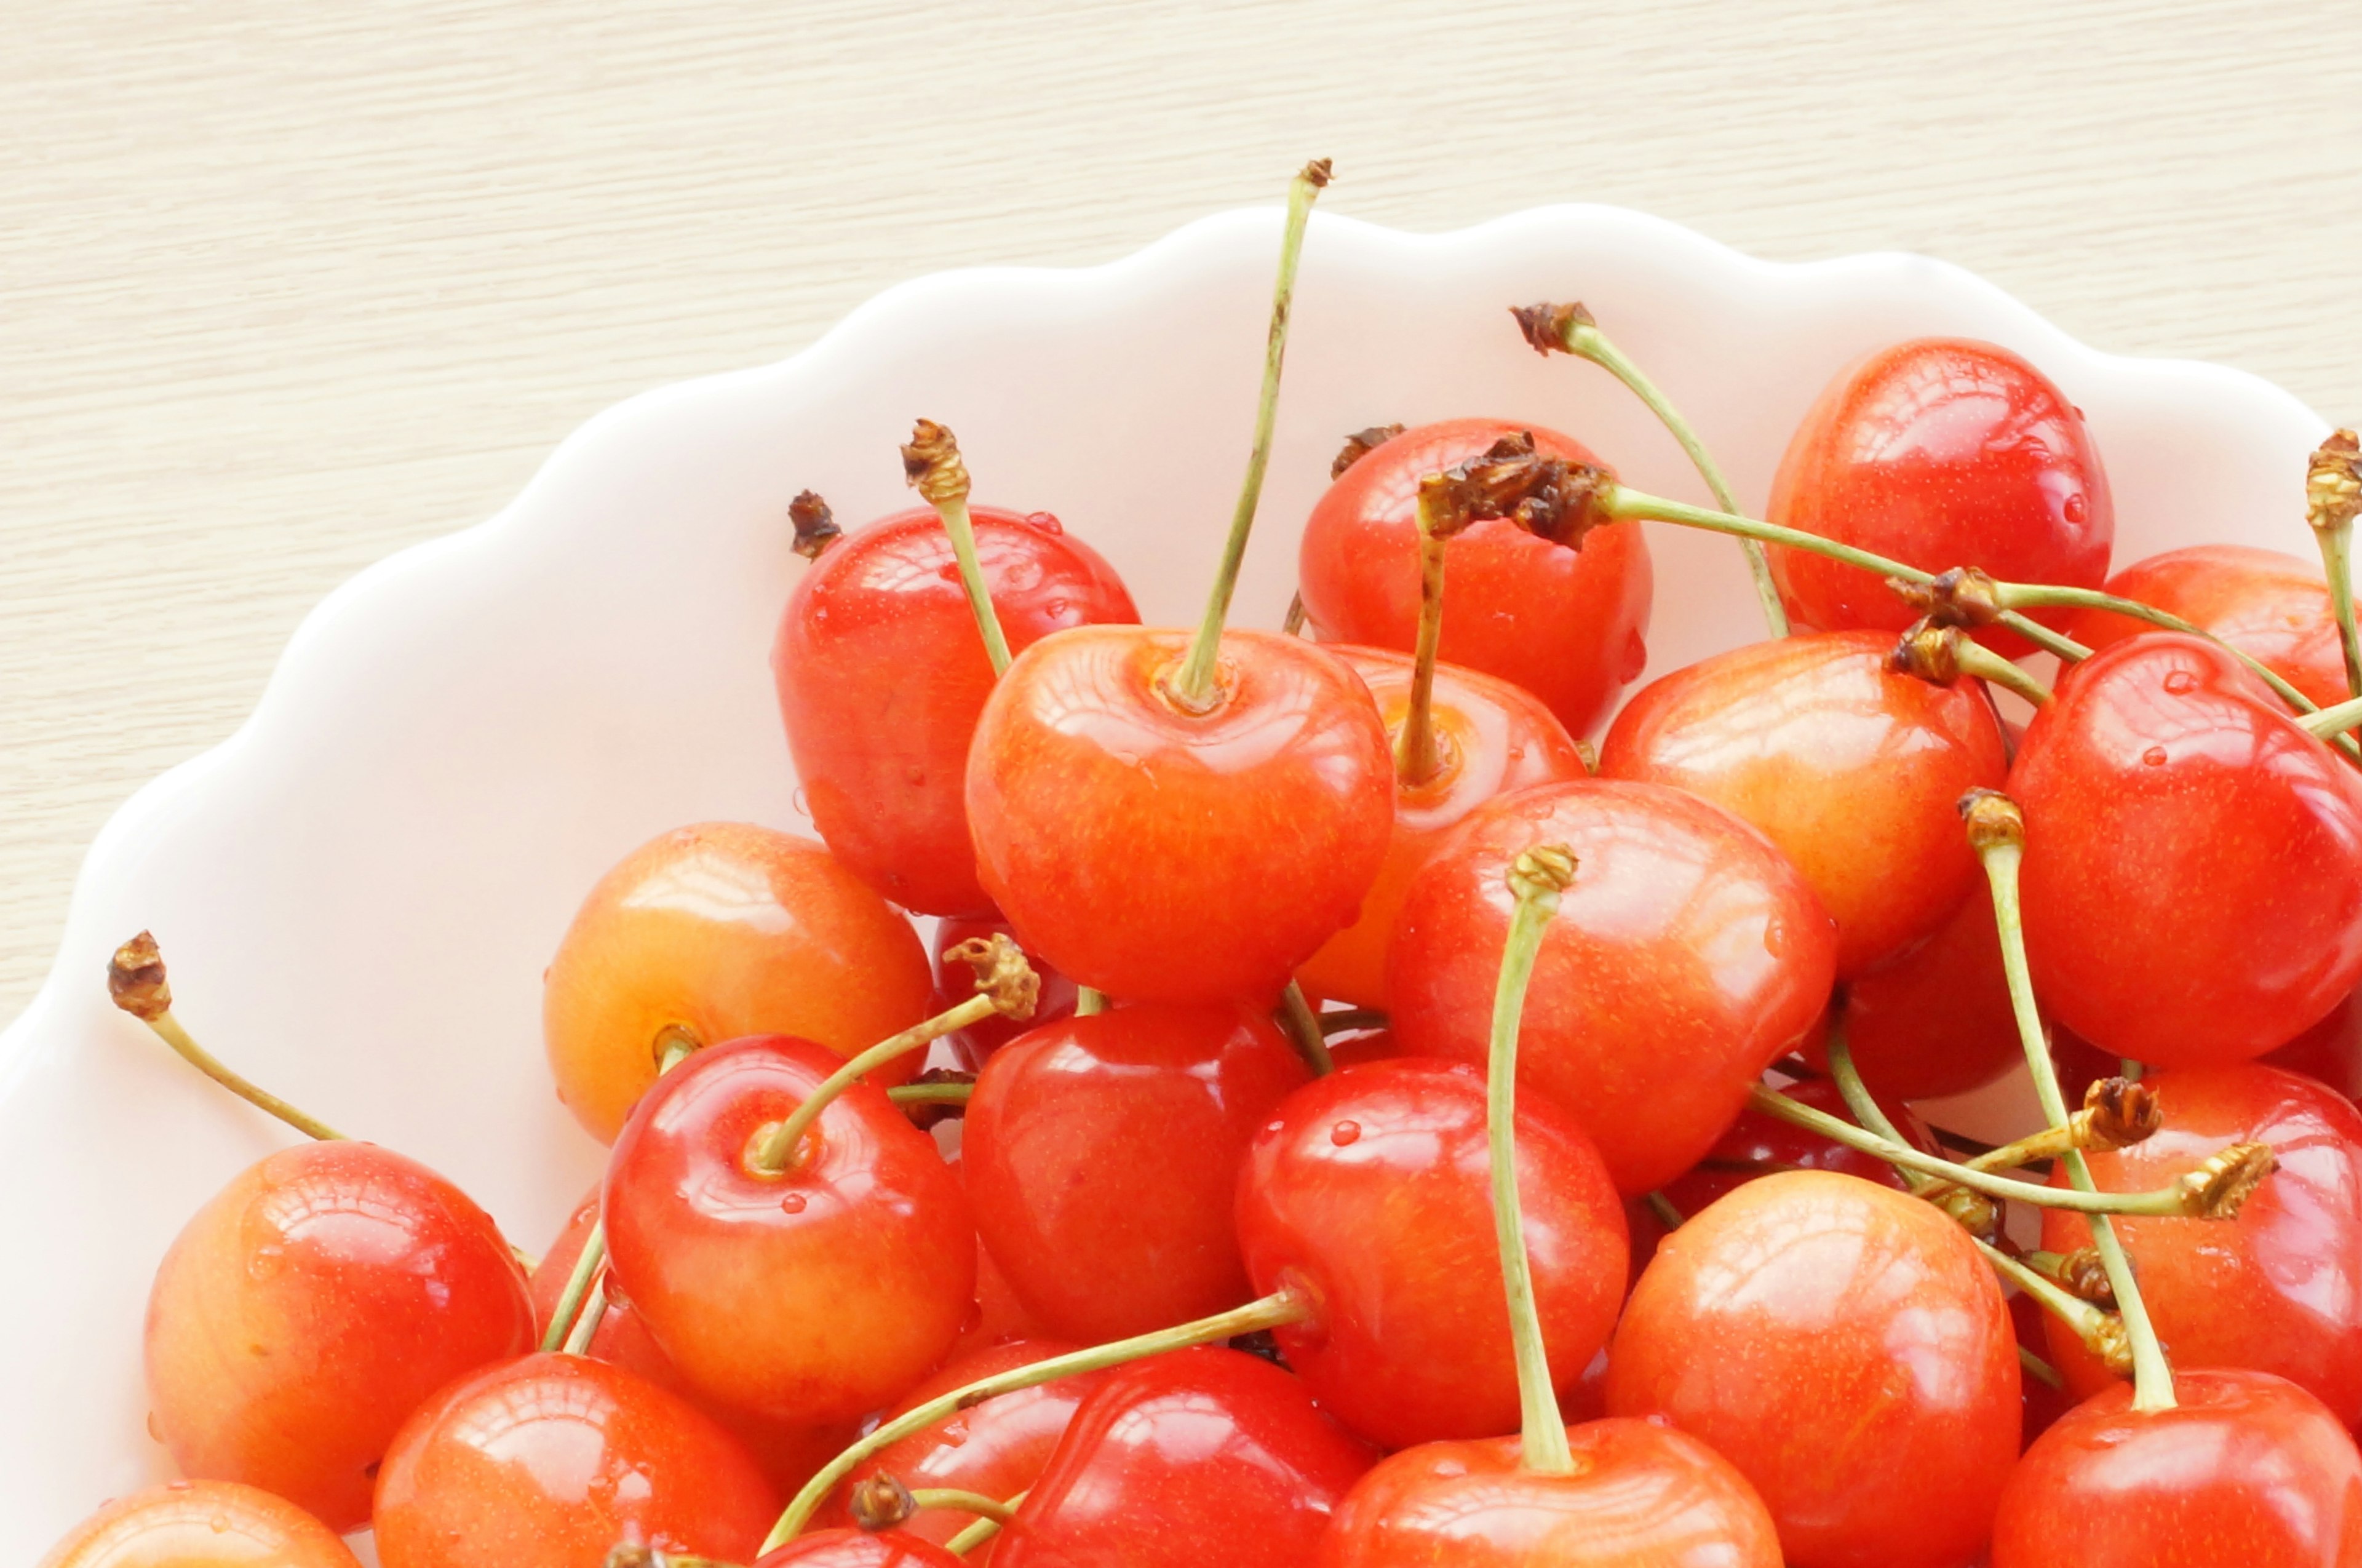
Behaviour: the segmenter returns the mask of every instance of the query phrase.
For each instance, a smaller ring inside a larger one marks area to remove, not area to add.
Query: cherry
[[[2045,1007],[2078,1033],[2114,1054],[2169,1067],[2228,1063],[2283,1044],[2324,1016],[2362,980],[2362,778],[2259,690],[2229,654],[2195,637],[2158,633],[2124,642],[2066,672],[2055,701],[2036,713],[2012,769],[2010,790],[2025,812],[2024,926],[2034,983]]]
[[[1318,1568],[1404,1568],[1439,1564],[1513,1568],[1565,1562],[1591,1568],[1657,1568],[1661,1564],[1712,1563],[1726,1568],[1781,1568],[1775,1527],[1760,1498],[1734,1467],[1705,1444],[1661,1425],[1632,1420],[1598,1420],[1567,1429],[1576,1467],[1571,1475],[1543,1475],[1520,1468],[1516,1439],[1425,1444],[1385,1459],[1346,1496],[1315,1560]]]
[[[1867,631],[1801,635],[1744,646],[1675,671],[1638,691],[1611,725],[1600,750],[1601,776],[1676,786],[1712,801],[1757,827],[1797,866],[1838,926],[1837,972],[1849,977],[1886,960],[1940,929],[1980,883],[1976,861],[1961,837],[1954,804],[1967,789],[2001,785],[2009,765],[1992,705],[1974,683],[1937,687],[1889,669],[1892,636]]]
[[[1452,664],[1509,681],[1537,695],[1573,735],[1591,734],[1645,664],[1652,579],[1648,550],[1639,529],[1609,526],[1584,533],[1577,547],[1560,544],[1509,516],[1479,521],[1449,539],[1445,552],[1451,588],[1441,627],[1440,657]],[[1411,652],[1419,614],[1421,580],[1416,498],[1422,479],[1477,458],[1502,439],[1529,434],[1539,452],[1584,466],[1597,461],[1581,444],[1553,431],[1491,419],[1452,419],[1386,438],[1344,469],[1307,520],[1299,555],[1303,603],[1319,640]]]
[[[810,1132],[776,1165],[766,1162],[767,1136],[842,1064],[824,1045],[768,1035],[709,1048],[691,1056],[649,1091],[614,1144],[603,1193],[611,1274],[676,1367],[705,1397],[782,1421],[814,1424],[853,1419],[897,1397],[949,1353],[974,1303],[975,1241],[965,1194],[927,1134],[915,1129],[881,1090],[856,1083],[825,1105]]]
[[[2263,1064],[2312,1077],[2351,1100],[2362,1099],[2362,992],[2351,993],[2323,1020],[2283,1046],[2260,1058]]]
[[[874,1476],[892,1476],[908,1487],[957,1490],[1004,1500],[1033,1487],[1081,1402],[1106,1374],[1083,1374],[1000,1396],[943,1419],[925,1430],[894,1442],[863,1462],[849,1476],[853,1486]],[[889,1419],[988,1375],[1069,1353],[1077,1347],[1054,1342],[1033,1341],[999,1345],[956,1359],[918,1386],[888,1413]],[[896,1533],[946,1544],[974,1522],[974,1516],[952,1509],[922,1507],[896,1527]],[[970,1554],[971,1568],[990,1559],[989,1545]],[[841,1502],[823,1512],[823,1524],[844,1515]]]
[[[2163,1110],[2163,1130],[2132,1147],[2084,1156],[2102,1190],[2131,1191],[2163,1186],[2237,1143],[2268,1143],[2279,1165],[2229,1220],[2121,1218],[2113,1222],[2137,1272],[2149,1314],[2180,1374],[2194,1368],[2243,1368],[2287,1376],[2320,1399],[2347,1426],[2362,1425],[2362,1114],[2342,1097],[2304,1077],[2255,1065],[2163,1072],[2146,1080]],[[2052,1357],[2077,1393],[2088,1396],[2114,1381],[2070,1336],[2053,1331]],[[2043,1218],[2043,1247],[2060,1255],[2092,1245],[2089,1225],[2080,1217],[2047,1209]]]
[[[359,1568],[358,1561],[336,1532],[290,1503],[256,1488],[224,1481],[180,1481],[159,1485],[108,1503],[70,1532],[41,1559],[39,1568]]]
[[[1032,950],[1024,950],[1026,958],[1040,978],[1040,994],[1036,1010],[1031,1021],[1013,1020],[997,1012],[945,1037],[956,1057],[972,1072],[996,1051],[1028,1030],[1074,1014],[1078,992],[1073,981],[1051,967]],[[978,977],[971,965],[945,955],[963,942],[985,940],[998,933],[1017,940],[1008,923],[996,918],[945,918],[940,922],[931,945],[938,1010],[947,1009],[979,992]]]
[[[830,544],[794,586],[771,657],[789,745],[815,827],[845,867],[892,902],[923,913],[988,918],[992,905],[977,879],[962,790],[969,743],[996,674],[964,591],[951,537],[933,511],[920,507],[893,514]],[[1000,626],[1012,651],[1071,625],[1138,621],[1131,600],[1111,566],[1049,515],[977,507],[972,513],[976,553]]]
[[[963,1167],[978,1233],[1029,1314],[1056,1336],[1091,1343],[1146,1332],[1240,1305],[1253,1295],[1231,1220],[1239,1171],[1251,1138],[1289,1092],[1309,1080],[1304,1063],[1267,1015],[1238,1003],[1189,1006],[1139,1004],[1038,1027],[996,1055],[980,1072],[964,1122]]]
[[[1129,1568],[1196,1568],[1216,1542],[1226,1568],[1297,1568],[1311,1556],[1339,1500],[1376,1458],[1376,1452],[1346,1433],[1318,1408],[1301,1382],[1259,1358],[1222,1348],[1175,1352],[1113,1371],[1083,1400],[1044,1471],[1001,1536],[994,1560],[1002,1568],[1087,1562]]]
[[[2262,662],[2317,704],[2332,706],[2351,696],[2328,587],[2318,567],[2289,555],[2248,546],[2217,544],[2174,550],[2143,559],[2117,572],[2106,584],[2107,592],[2172,613]],[[2147,623],[2103,609],[2084,609],[2062,623],[2066,634],[2095,651],[2156,630]]]
[[[376,1542],[382,1568],[575,1568],[601,1562],[618,1542],[742,1562],[751,1559],[777,1507],[777,1497],[752,1461],[728,1434],[680,1398],[619,1367],[579,1356],[536,1353],[454,1384],[412,1416],[387,1454],[377,1494]]]
[[[545,977],[543,1032],[560,1097],[593,1136],[609,1143],[655,1078],[666,1040],[684,1032],[698,1044],[774,1032],[799,1034],[846,1056],[925,1018],[932,991],[925,950],[911,925],[816,843],[748,823],[708,823],[673,831],[640,847],[601,879],[574,919]],[[917,1069],[914,1060],[878,1075],[884,1082],[900,1081]]]
[[[981,1555],[966,1561],[927,1539],[900,1530],[875,1533],[851,1529],[833,1529],[801,1537],[759,1558],[754,1568],[958,1568],[965,1561],[982,1562]]]
[[[1990,899],[1973,890],[1949,920],[1926,941],[1843,985],[1831,1010],[1831,1029],[1843,1034],[1860,1077],[1882,1098],[1904,1102],[1962,1094],[1995,1081],[2024,1060],[2001,955],[1998,933]],[[1828,1034],[1817,1033],[1805,1042],[1805,1059],[1817,1069],[1826,1066]],[[2114,1059],[2094,1060],[2095,1069],[2071,1088],[2077,1100],[2090,1077],[2109,1076],[2116,1070]]]
[[[1849,1176],[1807,1170],[1768,1176],[1737,1188],[1665,1239],[1630,1298],[1609,1353],[1607,1407],[1614,1416],[1665,1418],[1728,1458],[1763,1495],[1793,1568],[1956,1568],[1981,1543],[2019,1445],[2021,1394],[2014,1336],[1998,1286],[1968,1234],[1932,1205]]]
[[[1440,665],[1434,672],[1430,712],[1439,766],[1418,782],[1398,775],[1394,827],[1383,864],[1353,924],[1330,938],[1303,966],[1298,978],[1312,994],[1375,1008],[1385,1007],[1385,967],[1387,948],[1407,883],[1450,830],[1483,801],[1525,786],[1581,778],[1589,771],[1565,729],[1540,701],[1522,689],[1474,671]],[[1396,751],[1414,698],[1414,661],[1387,650],[1342,646],[1334,650],[1368,684]]]
[[[1838,373],[1791,437],[1773,482],[1767,520],[1934,571],[1967,565],[2008,580],[2096,589],[2105,577],[2115,520],[2106,475],[2080,411],[2034,365],[1998,345],[1958,338],[1922,338],[1880,349]],[[1795,549],[1775,546],[1769,551],[1773,574],[1792,617],[1805,629],[1904,629],[1915,613],[1871,572]],[[2024,639],[2006,630],[1986,629],[1979,640],[2012,657],[2028,650]],[[2047,610],[2034,618],[2054,627],[2064,617]]]
[[[1409,1057],[1342,1069],[1296,1092],[1255,1137],[1239,1186],[1236,1226],[1256,1288],[1297,1293],[1309,1305],[1308,1320],[1274,1331],[1285,1355],[1322,1405],[1356,1431],[1386,1446],[1495,1435],[1516,1427],[1519,1402],[1499,1257],[1493,1241],[1484,1074],[1465,1065]],[[1568,1116],[1539,1097],[1527,1097],[1516,1110],[1518,1187],[1553,1383],[1571,1387],[1612,1329],[1628,1267],[1624,1218],[1598,1154]]]
[[[2265,1374],[2215,1369],[2180,1375],[2179,1404],[2160,1410],[2139,1411],[2128,1386],[2104,1392],[2060,1418],[2030,1449],[2003,1490],[1993,1529],[1992,1568],[2214,1568],[2234,1561],[2247,1568],[2341,1568],[2362,1559],[2362,1455],[2334,1416],[2298,1386]]]
[[[372,1144],[336,1140],[302,1145],[270,1155],[234,1178],[190,1220],[160,1263],[149,1297],[145,1342],[151,1429],[186,1475],[248,1484],[281,1496],[339,1532],[368,1521],[373,1481],[389,1442],[417,1404],[452,1379],[530,1348],[533,1320],[521,1269],[492,1220],[453,1185],[419,1164]]]
[[[1516,856],[1538,841],[1567,843],[1581,867],[1545,935],[1526,1013],[1521,1083],[1562,1108],[1591,1135],[1621,1192],[1642,1194],[1695,1165],[1735,1118],[1758,1076],[1811,1028],[1828,998],[1836,943],[1833,925],[1799,872],[1760,834],[1720,808],[1680,790],[1646,783],[1592,780],[1524,790],[1481,806],[1412,880],[1390,952],[1391,1026],[1406,1054],[1483,1060],[1508,908],[1501,878]]]

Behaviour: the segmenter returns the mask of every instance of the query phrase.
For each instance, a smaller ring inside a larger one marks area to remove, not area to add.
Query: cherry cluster
[[[178,1021],[153,940],[127,944],[109,970],[116,999],[207,1073],[307,1134],[209,1199],[158,1268],[145,1335],[151,1430],[190,1479],[108,1504],[51,1553],[50,1568],[354,1568],[338,1533],[370,1525],[383,1568],[868,1568],[1552,1564],[1874,1568],[2362,1565],[2362,668],[2346,558],[2362,474],[2350,433],[2314,453],[2301,492],[2324,567],[2236,546],[2175,551],[2109,575],[2114,502],[2084,416],[2032,363],[1989,342],[1915,339],[1845,370],[1796,431],[1761,520],[1747,514],[1673,406],[1578,304],[1516,311],[1528,343],[1601,367],[1653,409],[1695,463],[1714,506],[1642,493],[1575,439],[1520,422],[1464,418],[1356,433],[1303,532],[1299,602],[1281,633],[1224,625],[1262,482],[1316,163],[1292,187],[1253,455],[1202,625],[1144,628],[1117,572],[1054,516],[978,506],[952,433],[922,421],[901,457],[924,505],[846,532],[810,491],[789,509],[802,555],[773,664],[789,745],[820,842],[738,823],[684,826],[633,852],[590,891],[545,976],[545,1041],[560,1098],[609,1152],[604,1176],[537,1263],[434,1171],[305,1117],[205,1054]],[[1653,591],[1644,520],[1742,540],[1772,635],[1637,690]],[[1942,1129],[1913,1107],[2027,1073],[2041,1121],[1997,1147]]]

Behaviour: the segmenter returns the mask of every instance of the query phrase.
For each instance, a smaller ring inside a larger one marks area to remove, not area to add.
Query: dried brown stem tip
[[[1032,1017],[1038,1004],[1040,980],[1019,946],[1006,934],[996,932],[985,937],[966,939],[945,950],[944,958],[967,964],[976,973],[975,989],[991,999],[995,1010],[1005,1016],[1021,1020]]]
[[[2121,1318],[2112,1310],[2099,1316],[2086,1340],[2086,1346],[2099,1358],[2109,1372],[2119,1376],[2129,1376],[2133,1370],[2133,1357],[2130,1335]]]
[[[2362,441],[2354,430],[2341,429],[2332,434],[2312,456],[2307,472],[2307,522],[2317,531],[2326,533],[2348,526],[2362,513]]]
[[[1347,436],[1331,467],[1331,480],[1339,478],[1371,451],[1386,441],[1404,433],[1407,426],[1399,422],[1387,425],[1366,427]]]
[[[1575,328],[1596,325],[1594,317],[1581,303],[1554,304],[1541,303],[1528,306],[1509,307],[1528,344],[1545,357],[1553,352],[1571,352],[1567,339]]]
[[[2226,1220],[2235,1218],[2246,1199],[2277,1167],[2277,1160],[2268,1145],[2251,1143],[2232,1145],[2217,1154],[2195,1170],[2181,1176],[2178,1181],[2192,1213],[2207,1219]]]
[[[1970,1234],[1990,1243],[1998,1243],[2004,1216],[2002,1202],[1990,1196],[1966,1187],[1954,1187],[1933,1198],[1934,1204]]]
[[[2144,1083],[2113,1077],[2092,1082],[2086,1092],[2083,1107],[2072,1120],[2081,1122],[2080,1145],[2084,1148],[2103,1152],[2126,1147],[2146,1141],[2163,1126],[2162,1109],[2153,1088]]]
[[[1886,578],[1885,584],[1892,592],[1936,625],[1977,628],[1997,623],[2005,611],[1995,579],[1974,568],[1953,568],[1923,583],[1898,577]]]
[[[1949,686],[1959,679],[1965,635],[1956,626],[1938,622],[1931,616],[1924,616],[1904,632],[1886,659],[1888,670],[1939,686]]]
[[[907,480],[931,504],[939,506],[967,498],[971,483],[952,432],[946,427],[927,419],[917,420],[911,442],[900,447]]]
[[[116,950],[109,962],[107,980],[110,997],[119,1009],[150,1023],[171,1011],[171,996],[159,946],[150,933],[145,930]]]
[[[1444,472],[1427,476],[1420,484],[1420,505],[1436,522],[1438,534],[1448,537],[1481,519],[1505,518],[1540,537],[1577,549],[1588,530],[1602,521],[1600,501],[1614,479],[1604,469],[1538,454],[1530,432],[1502,436],[1483,454]]]
[[[2003,846],[2024,846],[2025,824],[2022,811],[2014,801],[2001,791],[1977,788],[1963,794],[1957,806],[1966,825],[1970,846],[1981,855],[1989,848]]]
[[[847,1510],[855,1525],[862,1530],[874,1533],[899,1527],[917,1511],[917,1505],[909,1489],[896,1476],[882,1474],[864,1479],[850,1489]]]
[[[842,535],[842,528],[834,523],[832,510],[822,497],[807,488],[791,500],[789,510],[794,531],[793,550],[806,559],[816,559]]]
[[[1333,177],[1333,161],[1326,157],[1309,161],[1300,171],[1298,177],[1308,182],[1316,189],[1325,189]]]
[[[1579,863],[1570,848],[1562,845],[1544,845],[1519,853],[1506,877],[1511,894],[1520,900],[1541,895],[1563,893],[1573,883]]]
[[[2058,1261],[2056,1278],[2068,1291],[2084,1300],[2111,1310],[2117,1305],[2112,1282],[2096,1247],[2086,1246],[2064,1254]]]

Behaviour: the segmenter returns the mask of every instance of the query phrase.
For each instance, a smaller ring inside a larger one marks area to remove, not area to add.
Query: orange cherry
[[[359,1568],[359,1561],[339,1537],[314,1517],[270,1494],[240,1484],[219,1481],[176,1481],[109,1502],[74,1529],[42,1559],[39,1568]]]

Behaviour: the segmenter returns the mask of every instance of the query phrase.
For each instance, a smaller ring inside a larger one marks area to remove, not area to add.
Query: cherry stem
[[[889,1099],[898,1104],[965,1103],[971,1099],[975,1087],[973,1082],[945,1082],[942,1083],[917,1083],[896,1086],[887,1090]]]
[[[1007,1511],[1005,1517],[982,1516],[951,1538],[945,1544],[945,1551],[955,1556],[964,1556],[999,1533],[1006,1521],[1013,1519],[1027,1493],[1021,1491],[1009,1497],[1003,1506]]]
[[[1432,720],[1432,696],[1440,638],[1445,581],[1448,521],[1439,513],[1445,494],[1434,484],[1421,483],[1416,507],[1420,573],[1420,607],[1416,635],[1413,673],[1407,709],[1396,740],[1395,756],[1398,782],[1412,789],[1427,783],[1441,770],[1442,761]]]
[[[2325,740],[2351,740],[2342,733],[2362,721],[2362,698],[2356,698],[2306,715],[2297,720],[2298,724],[2317,737]]]
[[[1217,672],[1220,638],[1252,528],[1268,464],[1297,268],[1311,207],[1331,176],[1329,160],[1319,160],[1307,165],[1291,182],[1267,338],[1264,367],[1253,446],[1229,535],[1203,621],[1182,667],[1165,684],[1166,695],[1186,712],[1206,713],[1219,704]]]
[[[606,1275],[602,1269],[593,1284],[576,1320],[562,1346],[563,1353],[579,1356],[586,1354],[605,1316],[609,1299],[606,1286]]]
[[[1826,1052],[1831,1077],[1844,1103],[1863,1128],[1896,1144],[1908,1144],[1908,1141],[1887,1115],[1869,1089],[1850,1055],[1849,1043],[1840,1026],[1833,1030],[1827,1042]],[[1922,1173],[1905,1168],[1899,1171],[1913,1193],[1923,1196],[1937,1184]]]
[[[1959,656],[1959,673],[2008,689],[2038,709],[2054,701],[2052,691],[2022,668],[1964,635]]]
[[[1283,618],[1282,628],[1283,635],[1292,636],[1302,636],[1308,618],[1300,591],[1292,596],[1289,605]]]
[[[826,1108],[867,1073],[931,1044],[934,1040],[1000,1011],[993,997],[980,993],[846,1060],[817,1086],[787,1119],[771,1126],[752,1154],[749,1165],[758,1175],[779,1176],[789,1168],[805,1138]]]
[[[792,1499],[762,1545],[764,1553],[777,1549],[799,1534],[815,1511],[852,1471],[876,1452],[937,1422],[1000,1395],[1165,1353],[1299,1322],[1308,1315],[1302,1300],[1284,1290],[1224,1313],[1055,1357],[988,1376],[916,1406],[900,1416],[883,1421],[819,1470]]]
[[[1328,1047],[1319,1014],[1310,1006],[1298,983],[1292,979],[1284,989],[1275,1019],[1316,1077],[1324,1077],[1334,1071],[1334,1063]]]
[[[1015,1504],[970,1491],[947,1488],[917,1488],[909,1495],[919,1508],[949,1510],[973,1513],[999,1525],[1004,1525],[1015,1517]]]
[[[1565,845],[1551,845],[1519,854],[1506,878],[1515,900],[1505,944],[1493,1010],[1487,1066],[1487,1132],[1492,1206],[1507,1297],[1521,1407],[1521,1456],[1524,1468],[1539,1474],[1571,1475],[1575,1466],[1551,1378],[1534,1295],[1530,1262],[1523,1231],[1521,1198],[1517,1178],[1514,1121],[1517,1055],[1525,999],[1541,941],[1576,870],[1575,857]]]
[[[1012,657],[981,571],[968,506],[970,480],[951,430],[931,420],[917,420],[911,441],[900,448],[908,481],[935,509],[951,539],[964,589],[996,676],[1005,671]]]
[[[2015,802],[1998,791],[1971,791],[1961,802],[1970,842],[1984,867],[1995,911],[2004,969],[2017,1026],[2038,1101],[2047,1121],[2056,1128],[2070,1118],[2033,991],[2024,941],[2019,880],[2025,829],[2023,815]],[[2135,1408],[2147,1412],[2172,1408],[2177,1403],[2171,1369],[2142,1298],[2135,1272],[2109,1218],[2094,1212],[2089,1224],[2131,1343]],[[2098,1191],[2081,1150],[2070,1148],[2061,1158],[2076,1190],[2092,1195]]]
[[[2068,1325],[2091,1352],[2116,1373],[2124,1372],[2128,1364],[2129,1348],[2126,1331],[2120,1318],[2065,1290],[2052,1278],[1990,1243],[1978,1239],[1976,1246],[1994,1271]]]
[[[1094,1016],[1107,1010],[1107,999],[1105,993],[1095,988],[1084,986],[1077,986],[1075,1016],[1083,1017]]]
[[[2335,620],[2339,627],[2349,691],[2362,698],[2362,635],[2358,637],[2351,568],[2351,540],[2356,515],[2362,511],[2362,441],[2352,429],[2335,431],[2312,454],[2307,473],[2307,515],[2320,548]]]
[[[1344,1032],[1384,1029],[1389,1026],[1389,1016],[1383,1011],[1370,1009],[1350,1009],[1319,1014],[1318,1022],[1324,1036]]]
[[[1685,1221],[1685,1217],[1661,1190],[1652,1190],[1645,1195],[1644,1201],[1654,1216],[1668,1231],[1678,1230]]]
[[[1639,367],[1612,342],[1582,304],[1560,306],[1541,305],[1514,312],[1531,342],[1544,353],[1552,345],[1606,370],[1632,392],[1678,443],[1724,513],[1738,513],[1740,508],[1723,473],[1691,425]],[[1790,635],[1790,622],[1772,574],[1762,542],[1742,536],[1741,543],[1768,626],[1774,637]]]
[[[573,1329],[607,1255],[602,1218],[595,1221],[584,1242],[559,1297],[539,1348],[545,1352],[558,1352],[570,1346]]]
[[[2051,607],[2085,608],[2104,611],[2197,637],[2226,648],[2297,712],[2311,713],[2319,706],[2261,661],[2186,619],[2144,602],[2095,590],[2060,586],[1995,582],[1995,600],[2008,611]]]
[[[172,1014],[171,990],[159,947],[150,933],[144,931],[116,950],[110,959],[107,978],[110,995],[117,1008],[138,1018],[185,1061],[234,1095],[307,1136],[319,1141],[347,1141],[344,1134],[240,1075],[199,1045]]]

